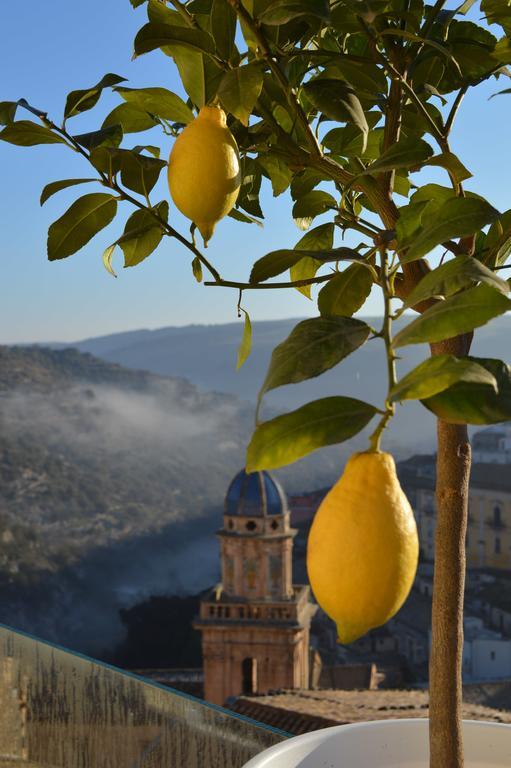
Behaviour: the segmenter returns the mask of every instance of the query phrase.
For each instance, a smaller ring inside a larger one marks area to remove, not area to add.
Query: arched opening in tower
[[[257,659],[253,657],[247,657],[242,662],[242,693],[246,695],[251,695],[257,693],[258,684],[257,677]]]

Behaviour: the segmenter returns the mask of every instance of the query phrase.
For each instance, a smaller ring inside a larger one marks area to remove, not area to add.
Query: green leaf
[[[110,73],[106,75],[92,88],[72,91],[67,96],[64,114],[65,119],[82,112],[89,110],[95,106],[99,99],[104,88],[111,87],[125,81],[126,79],[115,74]]]
[[[354,436],[366,426],[378,410],[373,406],[362,401],[346,397],[328,397],[309,403],[290,413],[282,415],[261,424],[256,429],[247,450],[247,473],[265,469],[274,469],[291,463],[322,447],[342,442]]]
[[[194,115],[192,111],[184,101],[176,94],[164,88],[158,87],[135,89],[120,87],[115,89],[120,95],[130,106],[157,116],[163,119],[178,123],[187,124],[194,119]]]
[[[311,252],[332,250],[333,246],[334,232],[334,223],[327,223],[318,226],[306,232],[295,246],[295,250]],[[290,279],[294,282],[313,278],[323,262],[309,255],[304,255],[300,260],[290,267]],[[311,299],[311,291],[312,285],[306,285],[304,286],[297,286],[296,290],[309,299]]]
[[[481,5],[481,9],[486,16],[489,23],[493,23],[500,24],[503,28],[507,35],[511,37],[511,8],[507,0],[482,0]]]
[[[165,161],[155,158],[128,151],[124,151],[122,156],[121,173],[121,179],[124,186],[144,196],[148,196],[158,179],[162,169],[167,165]]]
[[[396,348],[410,344],[441,341],[472,330],[485,324],[493,318],[502,314],[511,309],[511,301],[501,293],[488,285],[483,284],[454,295],[434,305],[400,331],[394,338],[394,344]]]
[[[500,91],[496,92],[489,97],[489,99],[491,99],[499,95],[504,95],[511,94],[511,88],[507,88]]]
[[[275,0],[267,6],[259,17],[259,21],[266,25],[280,25],[285,24],[296,18],[306,16],[313,16],[319,18],[327,24],[330,18],[329,3],[325,0]]]
[[[93,193],[84,196],[75,201],[63,215],[49,227],[47,244],[48,258],[51,261],[64,258],[74,253],[84,246],[90,239],[113,220],[117,209],[117,202],[112,195],[103,193]]]
[[[318,307],[322,316],[351,316],[362,307],[371,291],[373,281],[372,276],[368,268],[360,264],[353,264],[345,270],[336,275],[320,290],[318,298]]]
[[[252,341],[252,330],[251,321],[248,312],[241,307],[240,310],[245,314],[244,329],[242,339],[238,350],[237,359],[237,370],[239,370],[249,356],[251,351]]]
[[[428,253],[436,246],[454,237],[464,237],[475,232],[498,218],[499,212],[484,200],[471,198],[456,198],[447,199],[444,205],[435,209],[429,217],[423,215],[421,230],[408,250],[401,258],[401,262],[408,262],[420,258]],[[398,234],[398,244],[402,245],[399,240]]]
[[[326,134],[323,139],[324,146],[331,150],[334,154],[349,158],[359,157],[365,159],[376,159],[380,154],[380,146],[383,135],[383,128],[371,129],[368,134],[362,131],[356,126],[349,124],[343,127],[333,129]],[[377,113],[368,112],[366,118],[369,123],[370,116]]]
[[[195,257],[192,261],[192,269],[193,275],[198,283],[202,283],[203,277],[202,265],[199,257]]]
[[[379,33],[382,36],[387,35],[401,37],[420,44],[432,47],[444,56],[452,66],[458,76],[462,79],[462,73],[458,63],[450,51],[442,44],[434,40],[423,38],[407,31],[394,28],[384,30]]]
[[[121,125],[117,124],[102,128],[96,131],[86,133],[72,136],[79,144],[87,149],[92,150],[102,146],[107,147],[118,147],[122,140],[123,136],[123,131]]]
[[[333,223],[330,222],[319,225],[305,233],[294,247],[295,250],[306,251],[315,251],[328,252],[333,251],[334,227]]]
[[[370,60],[360,61],[352,59],[349,54],[338,54],[332,61],[332,66],[327,67],[329,76],[333,76],[335,72],[339,72],[342,79],[347,81],[355,90],[360,95],[371,98],[376,93],[386,94],[388,89],[387,81],[384,70]]]
[[[290,183],[292,176],[292,172],[286,163],[278,157],[273,155],[260,155],[257,159],[258,164],[263,168],[270,179],[272,185],[273,195],[276,197],[286,190]]]
[[[439,166],[445,168],[458,184],[474,175],[464,166],[455,154],[447,152],[431,158],[424,165],[433,166]]]
[[[57,192],[72,186],[84,183],[97,182],[97,179],[87,179],[83,178],[81,179],[70,179],[52,182],[46,185],[43,189],[40,198],[40,204],[41,206],[53,195]]]
[[[324,78],[318,78],[305,84],[304,91],[313,105],[329,119],[340,121],[355,125],[360,129],[366,140],[369,129],[363,109],[357,96],[352,86],[339,80]]]
[[[501,215],[498,220],[493,223],[488,232],[485,244],[484,262],[490,267],[499,266],[505,264],[511,252],[511,210],[507,210]]]
[[[123,235],[118,239],[117,243],[122,249],[124,256],[124,267],[132,267],[137,265],[151,254],[158,246],[164,234],[162,228],[148,211],[142,210],[136,210],[129,218],[126,223]],[[164,207],[161,212],[164,219],[168,213],[168,203],[160,204]]]
[[[449,296],[470,285],[474,282],[482,282],[505,294],[509,292],[509,287],[506,281],[500,278],[477,259],[466,255],[460,255],[436,268],[424,276],[408,296],[404,304],[405,308],[412,307],[425,300],[435,296]]]
[[[288,338],[274,349],[266,377],[259,393],[259,401],[266,392],[278,387],[303,381],[318,376],[336,365],[343,359],[366,342],[371,329],[364,322],[346,317],[331,318],[317,317],[302,321],[294,328]]]
[[[250,283],[259,283],[284,272],[306,256],[316,259],[321,263],[332,262],[336,262],[340,260],[357,261],[361,260],[360,254],[356,251],[352,249],[343,247],[323,251],[299,249],[282,249],[270,252],[256,261],[253,266],[250,277]]]
[[[180,47],[175,47],[171,49],[164,49],[164,52],[169,53],[172,57],[178,69],[179,75],[185,90],[193,104],[200,108],[205,105],[207,101],[206,92],[206,77],[204,56],[196,51]]]
[[[294,250],[288,249],[280,249],[282,250],[273,251],[258,259],[253,265],[250,276],[250,282],[256,284],[283,273],[298,261],[303,258],[303,254],[298,253]]]
[[[434,152],[427,143],[421,139],[415,139],[404,138],[394,144],[377,159],[371,164],[359,176],[376,172],[384,172],[402,168],[419,168]]]
[[[107,247],[103,253],[102,256],[103,265],[109,274],[116,278],[117,276],[112,266],[112,259],[117,243],[113,243],[113,244]]]
[[[261,92],[263,81],[263,72],[261,66],[257,63],[253,63],[227,71],[223,76],[218,89],[218,96],[225,110],[236,116],[246,127],[254,106]]]
[[[310,256],[303,256],[302,258],[290,267],[290,277],[291,281],[296,282],[302,280],[306,280],[314,278],[322,262]],[[312,298],[311,295],[312,284],[308,284],[301,286],[295,286],[296,290],[310,300]]]
[[[124,134],[145,131],[159,124],[151,115],[128,103],[122,103],[113,109],[105,119],[101,128],[106,128],[111,126],[120,125]]]
[[[0,125],[7,125],[14,120],[17,108],[17,102],[3,101],[0,104]]]
[[[246,214],[241,211],[234,208],[229,212],[228,216],[241,223],[255,224],[262,228],[264,224],[256,218],[253,217]]]
[[[30,121],[23,120],[8,124],[0,133],[0,140],[19,146],[32,146],[41,144],[66,143],[65,139],[52,131],[46,127]]]
[[[467,359],[483,367],[496,378],[497,390],[482,383],[458,382],[444,391],[422,401],[423,405],[444,421],[461,424],[490,424],[503,422],[511,420],[511,371],[508,365],[498,359],[490,359],[471,357]]]
[[[313,219],[314,218],[330,209],[337,210],[338,205],[334,197],[330,194],[321,190],[313,190],[296,201],[293,207],[292,214],[298,226],[302,229],[308,229]]]
[[[329,180],[322,174],[318,173],[315,169],[308,168],[293,176],[291,184],[290,192],[293,200],[297,200],[310,192],[323,181]]]
[[[236,24],[237,20],[236,13],[227,0],[213,0],[211,8],[211,32],[215,41],[219,56],[226,61],[230,61],[235,49],[235,44]]]
[[[259,201],[259,195],[262,178],[262,173],[261,168],[254,159],[248,157],[244,157],[241,162],[242,172],[242,178],[240,190],[237,202],[237,205],[244,209],[247,213],[253,216],[264,218]]]
[[[191,28],[155,22],[155,23],[150,22],[140,29],[135,38],[134,44],[135,54],[138,55],[144,54],[158,48],[169,46],[177,46],[191,49],[196,51],[208,53],[215,53],[215,48],[213,38],[206,32],[198,28]]]
[[[492,388],[497,392],[497,383],[495,377],[483,367],[472,360],[467,358],[458,358],[451,355],[439,355],[426,360],[401,379],[390,391],[390,398],[391,402],[413,399],[421,399],[428,398],[441,392],[453,385],[461,382],[481,385]]]

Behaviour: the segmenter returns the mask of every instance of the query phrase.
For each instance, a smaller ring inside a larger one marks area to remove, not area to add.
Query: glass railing
[[[189,696],[60,648],[0,625],[0,767],[52,768],[240,768],[252,757],[270,746],[287,738],[287,734]]]

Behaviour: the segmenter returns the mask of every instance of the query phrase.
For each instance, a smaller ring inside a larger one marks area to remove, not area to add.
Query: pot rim
[[[363,721],[332,726],[292,737],[269,748],[262,753],[253,757],[243,768],[271,768],[271,760],[276,755],[280,755],[293,748],[296,743],[315,745],[313,743],[322,741],[338,732],[342,732],[369,729],[374,726],[385,727],[391,727],[413,725],[427,725],[430,718],[391,718],[387,719]],[[480,728],[491,727],[511,729],[511,724],[480,720],[463,720],[463,725]]]

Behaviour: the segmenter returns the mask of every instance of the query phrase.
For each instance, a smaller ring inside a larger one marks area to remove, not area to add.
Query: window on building
[[[496,655],[495,651],[491,651],[490,654],[490,658],[493,662],[495,660],[496,656]]]
[[[502,522],[501,515],[501,508],[499,505],[495,505],[493,509],[493,524],[498,527],[501,526]]]
[[[495,554],[500,554],[501,550],[501,541],[499,537],[496,537],[495,540],[494,548]]]
[[[257,659],[253,657],[247,657],[242,662],[242,693],[246,695],[251,695],[257,693]]]
[[[249,520],[246,524],[246,529],[250,531],[253,531],[257,529],[257,524],[255,521],[251,520]]]

